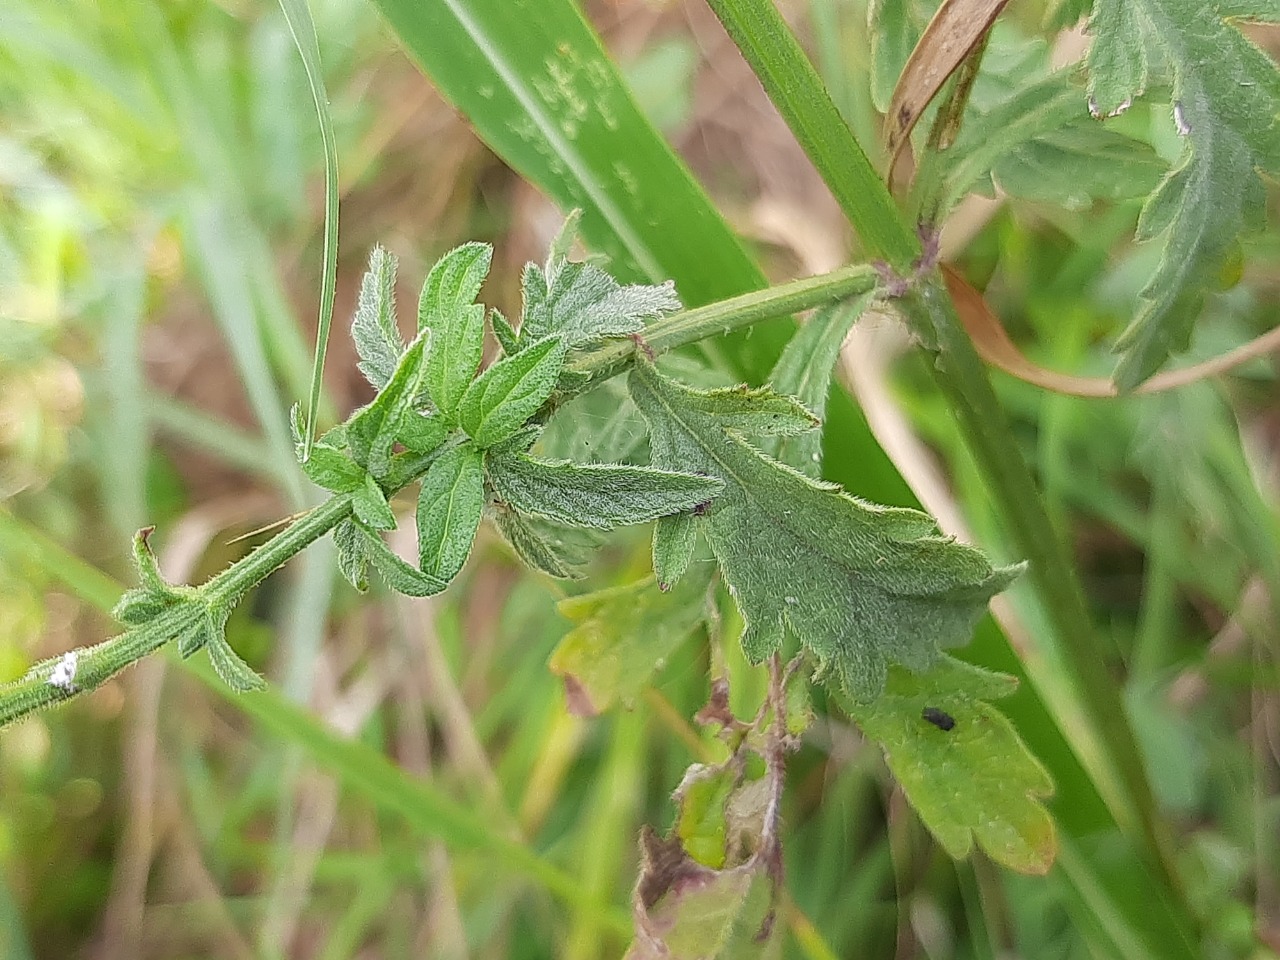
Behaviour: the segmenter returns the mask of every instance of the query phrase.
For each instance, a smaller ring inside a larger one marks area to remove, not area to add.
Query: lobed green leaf
[[[995,861],[1023,873],[1044,874],[1052,866],[1058,847],[1055,822],[1041,801],[1053,792],[1052,780],[1005,717],[988,702],[1011,694],[1018,684],[1012,679],[945,656],[925,674],[915,675],[898,668],[892,669],[884,692],[873,701],[845,704],[866,735],[880,744],[889,767],[926,826],[953,858],[965,857],[975,842]]]
[[[520,514],[500,503],[492,503],[487,514],[504,540],[521,560],[534,569],[560,579],[576,579],[582,576],[581,569],[587,562],[591,553],[599,544],[599,534],[588,529],[568,527],[539,518]]]
[[[863,698],[873,698],[882,687],[888,664],[899,663],[918,671],[928,669],[938,658],[938,648],[965,643],[989,600],[1018,574],[1022,567],[994,568],[979,551],[940,535],[930,517],[915,510],[877,506],[854,499],[833,486],[820,484],[767,457],[726,428],[749,418],[741,394],[697,393],[665,377],[642,360],[629,375],[631,393],[649,425],[654,464],[703,472],[725,480],[725,490],[705,514],[704,531],[746,623],[742,646],[756,663],[780,649],[786,631],[791,629],[846,689]],[[763,410],[777,405],[767,394],[757,397]],[[728,415],[719,417],[716,398],[722,398]]]
[[[1172,353],[1185,349],[1207,291],[1215,289],[1220,271],[1234,253],[1240,235],[1265,223],[1265,193],[1260,174],[1280,176],[1280,74],[1272,61],[1225,18],[1234,15],[1280,20],[1275,4],[1206,5],[1195,0],[1096,0],[1089,27],[1095,38],[1088,57],[1090,106],[1095,116],[1108,116],[1123,111],[1146,87],[1149,52],[1157,49],[1172,78],[1174,122],[1186,145],[1182,161],[1150,198],[1138,231],[1143,239],[1163,235],[1166,241],[1158,268],[1142,293],[1142,307],[1115,347],[1123,354],[1115,375],[1120,389],[1131,389],[1157,370]]]
[[[647,685],[654,672],[706,617],[706,589],[710,579],[710,569],[704,564],[701,576],[688,576],[679,589],[666,592],[658,590],[652,577],[627,585],[568,598],[556,605],[559,612],[576,624],[561,640],[550,659],[550,669],[563,679],[569,710],[579,716],[595,716],[619,704],[629,708]]]
[[[430,397],[442,414],[451,421],[456,418],[458,405],[480,366],[483,354],[485,308],[473,303],[492,263],[492,246],[480,243],[468,243],[445,254],[430,271],[420,296],[418,322],[420,330],[431,329],[431,345],[426,362],[425,382]]]

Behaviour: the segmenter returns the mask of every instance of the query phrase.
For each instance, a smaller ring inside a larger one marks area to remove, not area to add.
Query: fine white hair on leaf
[[[75,691],[74,679],[78,668],[78,650],[69,650],[63,656],[54,666],[48,679],[49,684],[64,690]]]

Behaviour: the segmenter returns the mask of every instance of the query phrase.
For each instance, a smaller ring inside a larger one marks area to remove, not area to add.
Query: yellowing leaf
[[[577,624],[560,642],[550,659],[551,670],[563,678],[570,710],[578,715],[596,715],[619,703],[629,705],[642,690],[658,666],[703,619],[710,571],[705,564],[685,576],[677,589],[661,592],[652,577],[621,587],[612,588],[562,600],[558,606],[560,613]]]
[[[946,657],[926,674],[916,675],[897,667],[891,671],[884,692],[872,702],[844,704],[867,736],[882,745],[887,764],[925,825],[952,857],[966,857],[975,842],[995,861],[1022,873],[1045,874],[1051,866],[1058,850],[1055,823],[1041,801],[1052,793],[1052,781],[1007,720],[989,701],[1012,693],[1016,680]]]

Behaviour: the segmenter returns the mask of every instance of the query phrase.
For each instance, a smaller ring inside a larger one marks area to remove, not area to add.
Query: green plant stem
[[[326,534],[353,513],[349,495],[333,496],[200,587],[189,588],[200,603],[165,611],[142,625],[78,653],[74,687],[58,686],[48,682],[57,660],[44,661],[14,683],[0,686],[0,728],[29,714],[92,689],[190,628],[202,605],[225,609],[306,547]],[[643,338],[644,348],[655,355],[717,335],[726,334],[764,320],[810,308],[871,290],[878,280],[875,270],[861,266],[843,268],[826,275],[808,278],[692,310],[679,312],[649,325]],[[627,369],[638,346],[634,340],[615,341],[578,359],[573,368],[587,379],[577,392],[588,390]],[[0,547],[34,550],[11,514],[0,509]],[[425,472],[433,458],[425,457],[399,486],[414,482]],[[100,597],[104,590],[95,586],[93,596]]]
[[[1120,827],[1140,839],[1144,858],[1178,901],[1185,904],[1158,821],[1154,799],[1116,680],[1107,672],[1102,647],[1093,628],[1085,596],[1066,548],[1054,528],[984,369],[936,276],[915,283],[916,291],[899,303],[916,337],[936,351],[935,379],[948,400],[991,489],[996,504],[1019,552],[1031,562],[1031,576],[1054,628],[1092,726],[1109,748],[1097,781]],[[903,270],[903,236],[915,241],[884,183],[870,169],[866,157],[829,97],[812,67],[771,0],[708,0],[859,234],[898,271]]]
[[[867,156],[839,114],[819,76],[776,9],[774,0],[707,0],[709,5],[747,60],[855,228],[867,255],[885,260],[902,272],[921,251],[919,239],[904,223],[893,200]],[[839,122],[829,122],[833,115]]]
[[[1060,645],[1064,662],[1073,673],[1078,692],[1097,731],[1110,748],[1108,754],[1093,761],[1107,765],[1106,774],[1095,779],[1122,829],[1142,835],[1148,861],[1173,892],[1181,887],[1167,851],[1167,838],[1158,830],[1159,817],[1136,740],[1125,713],[1119,684],[1109,671],[1093,631],[1087,601],[1069,552],[1048,514],[1038,488],[1014,441],[1011,425],[992,388],[987,372],[940,281],[926,284],[899,303],[910,325],[921,337],[936,344],[935,381],[957,417],[971,451],[979,463],[1015,547],[1029,563],[1029,574],[1047,613],[1064,642]]]
[[[632,931],[628,913],[603,905],[574,878],[524,844],[492,829],[488,820],[427,781],[407,776],[388,758],[364,742],[342,738],[277,691],[270,689],[242,695],[231,690],[207,663],[193,660],[174,660],[212,690],[225,697],[252,720],[279,737],[300,744],[319,765],[332,771],[343,784],[405,820],[416,832],[440,838],[456,849],[469,849],[493,855],[496,861],[530,878],[562,900],[590,913],[601,926],[624,937]],[[123,593],[121,585],[0,507],[0,556],[36,566],[71,589],[80,599],[106,613]],[[345,515],[339,506],[345,498],[336,497],[275,538],[296,545],[324,524]]]
[[[842,267],[830,273],[806,278],[677,313],[651,324],[643,333],[643,344],[656,355],[718,335],[725,335],[758,322],[810,309],[864,293],[874,288],[880,279],[875,269],[864,265]],[[587,390],[629,368],[637,346],[632,340],[615,340],[571,363],[572,369],[591,378]]]

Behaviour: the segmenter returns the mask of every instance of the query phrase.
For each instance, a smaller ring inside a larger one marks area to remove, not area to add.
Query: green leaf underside
[[[1280,175],[1280,75],[1273,62],[1223,17],[1242,9],[1223,10],[1196,0],[1097,0],[1089,25],[1094,38],[1088,59],[1090,104],[1097,115],[1105,117],[1121,111],[1145,90],[1149,49],[1158,49],[1172,74],[1175,120],[1187,142],[1183,160],[1148,199],[1139,227],[1139,240],[1165,235],[1161,262],[1142,294],[1142,307],[1116,345],[1122,356],[1115,378],[1121,389],[1131,389],[1155,372],[1171,354],[1186,349],[1195,319],[1242,233],[1260,227],[1265,216],[1265,194],[1259,174]],[[1277,10],[1248,5],[1260,19],[1276,19]]]
[[[762,454],[732,432],[737,424],[756,422],[743,398],[750,395],[762,410],[775,409],[781,399],[756,391],[698,393],[662,376],[651,364],[639,362],[628,380],[634,399],[649,424],[654,465],[704,472],[725,480],[725,491],[706,512],[703,529],[746,623],[743,648],[756,663],[779,650],[789,628],[849,692],[868,700],[881,690],[889,663],[899,663],[919,672],[928,669],[938,658],[938,649],[966,643],[989,598],[1009,584],[1022,567],[994,568],[979,551],[939,535],[931,518],[915,510],[882,507],[859,501],[833,486],[820,484]]]
[[[550,250],[545,265],[527,264],[522,274],[524,303],[518,343],[533,343],[549,336],[558,336],[570,348],[607,338],[641,332],[647,321],[681,309],[671,281],[658,285],[620,285],[610,274],[591,263],[570,262],[567,257],[576,235],[577,216],[571,214]]]
[[[397,263],[396,258],[379,245],[370,252],[369,267],[362,279],[357,308],[352,324],[351,331],[359,359],[358,368],[372,386],[378,390],[383,389],[392,377],[405,347],[396,322],[394,295]]]
[[[630,584],[561,600],[556,609],[577,625],[561,639],[550,659],[550,669],[563,679],[569,710],[580,716],[595,716],[619,704],[629,707],[649,683],[653,673],[706,616],[706,589],[711,573],[709,565],[702,565],[698,574],[688,576],[678,589],[664,593],[658,589],[652,577]]]
[[[723,489],[723,483],[712,477],[615,464],[575,464],[568,461],[550,462],[521,454],[488,460],[487,471],[491,484],[502,501],[519,512],[530,514],[571,526],[583,526],[604,529],[647,522],[709,501]]]
[[[833,368],[842,345],[853,325],[873,299],[874,291],[863,296],[819,310],[801,327],[788,343],[770,376],[770,386],[780,394],[794,397],[820,420],[824,417]],[[817,478],[821,473],[821,431],[809,430],[787,436],[781,436],[761,444],[762,449],[777,460],[788,464],[807,476]]]
[[[493,363],[467,388],[459,407],[459,419],[463,428],[480,448],[489,447],[514,435],[541,407],[553,392],[567,352],[564,345],[558,338],[549,338],[516,354]]]
[[[898,668],[891,670],[884,692],[872,702],[845,704],[865,734],[882,746],[888,765],[926,826],[953,858],[965,857],[975,842],[994,860],[1019,872],[1044,874],[1052,864],[1058,848],[1054,821],[1040,800],[1053,793],[1052,781],[1006,718],[988,702],[1011,694],[1017,683],[1012,679],[945,656],[927,674],[915,675]],[[941,729],[922,715],[928,708],[945,713],[955,722],[950,730]]]
[[[643,330],[648,319],[656,319],[681,308],[670,281],[660,285],[621,285],[603,270],[593,264],[562,261],[547,273],[533,264],[526,265],[522,278],[524,313],[519,333],[521,340],[533,342],[550,335],[560,336],[569,346],[578,346],[609,337],[623,336]]]
[[[368,588],[367,571],[369,556],[365,535],[354,520],[344,520],[334,530],[333,535],[337,549],[339,569],[346,580],[359,592],[364,593]]]
[[[694,554],[697,542],[697,527],[695,518],[689,513],[681,513],[659,519],[654,529],[652,550],[654,571],[660,590],[667,590],[679,582],[689,566]]]
[[[207,647],[211,663],[221,679],[232,689],[240,693],[264,689],[266,685],[265,680],[239,657],[223,638],[219,641],[210,642]]]
[[[432,330],[431,347],[426,360],[426,385],[431,399],[447,418],[454,419],[462,397],[479,368],[483,355],[484,329],[484,306],[473,303],[488,272],[492,257],[492,248],[487,244],[469,243],[450,251],[433,267],[424,285],[420,299],[418,321],[420,330]]]
[[[423,574],[448,582],[460,571],[470,552],[484,508],[484,454],[470,443],[464,443],[441,454],[432,464],[422,482],[417,512],[420,564]]]
[[[448,586],[446,581],[424,573],[405,561],[391,550],[376,531],[361,526],[360,531],[364,537],[364,546],[368,559],[378,571],[389,588],[404,595],[416,597],[430,596],[441,592]]]
[[[589,529],[568,527],[538,518],[520,514],[500,504],[494,504],[488,514],[498,532],[519,558],[534,569],[560,579],[576,579],[583,576],[582,569],[587,563],[594,549],[600,545],[601,533]]]

